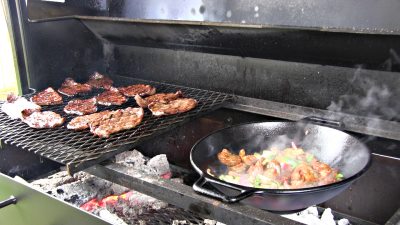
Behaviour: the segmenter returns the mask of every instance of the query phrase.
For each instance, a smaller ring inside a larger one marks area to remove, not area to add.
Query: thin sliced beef
[[[38,105],[34,103],[29,101],[23,97],[18,96],[13,94],[14,93],[10,93],[7,97],[7,101],[1,106],[1,110],[5,113],[12,119],[22,119],[24,115],[28,116],[34,112],[36,111],[37,112],[41,111],[41,107]]]
[[[120,87],[119,90],[122,94],[129,97],[133,97],[137,95],[144,96],[152,95],[156,93],[156,88],[149,85],[141,84],[134,84],[136,85],[132,85],[124,87]]]
[[[76,95],[80,93],[86,93],[91,91],[92,89],[92,87],[88,84],[84,84],[78,83],[71,78],[66,78],[62,85],[61,86],[58,90],[58,92],[67,96],[72,96]]]
[[[45,105],[55,105],[62,104],[63,102],[62,96],[58,94],[53,88],[50,87],[40,92],[32,97],[31,96],[31,101],[36,103],[36,104],[44,106]]]
[[[110,116],[112,111],[108,110],[107,110],[88,115],[80,116],[76,117],[70,121],[67,125],[68,130],[69,129],[78,130],[82,130],[87,129],[89,128],[89,124],[96,121],[108,119]]]
[[[73,119],[67,126],[68,129],[81,130],[86,129],[90,127],[90,131],[94,134],[100,137],[108,137],[112,134],[120,131],[130,129],[136,127],[141,122],[143,118],[144,112],[142,108],[136,108],[128,107],[128,108],[111,111],[109,110],[84,116],[79,116]]]
[[[127,98],[122,94],[121,94],[117,88],[109,88],[111,89],[100,94],[96,97],[98,104],[103,105],[109,106],[112,105],[121,105],[127,102]]]
[[[153,103],[154,102],[167,103],[173,100],[175,100],[183,96],[181,91],[178,91],[174,93],[159,93],[143,98],[138,95],[135,96],[135,99],[138,105],[143,108],[147,108],[149,104]]]
[[[151,111],[154,116],[172,115],[175,114],[186,112],[191,110],[197,106],[197,102],[195,99],[189,98],[178,98],[178,99],[168,102],[169,103],[154,102],[148,105],[149,110]]]
[[[69,101],[67,105],[64,108],[64,112],[66,112],[68,114],[84,115],[91,114],[97,112],[96,100],[95,98],[91,98],[89,99],[76,99]]]
[[[104,75],[97,72],[96,72],[90,76],[88,82],[86,83],[95,88],[96,88],[110,89],[112,86],[113,82],[109,77]]]
[[[30,126],[30,127],[39,129],[42,128],[53,128],[61,125],[64,123],[65,119],[58,114],[54,112],[50,111],[45,111],[43,112],[34,112],[30,115],[22,119],[24,120],[21,120]]]
[[[110,136],[111,134],[119,132],[119,131],[131,129],[135,127],[140,124],[144,116],[144,112],[142,108],[137,108],[127,107],[129,108],[113,111],[113,115],[108,119],[94,122],[90,124],[90,131],[94,134],[100,137],[106,138]]]

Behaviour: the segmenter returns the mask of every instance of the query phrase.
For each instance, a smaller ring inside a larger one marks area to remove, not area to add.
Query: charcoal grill
[[[306,117],[315,116],[342,124],[341,128],[364,141],[373,152],[372,168],[347,191],[322,205],[333,209],[336,216],[348,218],[354,224],[395,224],[399,222],[400,177],[396,171],[399,167],[400,130],[399,115],[400,28],[396,22],[399,18],[397,0],[388,0],[383,4],[370,0],[359,3],[346,1],[302,3],[298,1],[286,0],[272,3],[264,0],[206,1],[166,1],[162,4],[154,1],[95,0],[91,1],[67,0],[63,1],[5,0],[12,27],[22,94],[27,97],[50,86],[57,88],[67,76],[83,83],[95,71],[109,75],[119,87],[135,83],[144,83],[156,86],[159,92],[181,90],[187,96],[198,100],[200,105],[192,111],[180,115],[156,118],[151,116],[147,110],[143,121],[137,128],[117,133],[106,139],[97,138],[87,131],[71,131],[63,127],[47,130],[34,130],[19,121],[12,121],[0,112],[0,137],[4,150],[0,152],[0,172],[29,177],[40,175],[65,165],[71,174],[81,170],[158,198],[183,209],[176,214],[176,219],[185,218],[198,224],[202,217],[213,218],[229,224],[299,224],[272,213],[241,204],[226,204],[194,193],[190,186],[197,177],[190,166],[189,153],[192,146],[197,140],[215,130],[240,123],[254,121],[296,121]],[[150,176],[132,177],[104,166],[115,155],[131,148],[135,146],[148,156],[164,153],[173,164],[184,170],[188,179],[185,184],[176,184]],[[391,93],[372,110],[344,108],[340,111],[326,110],[331,103],[346,95],[361,96],[371,87]],[[122,106],[102,107],[98,110],[137,106],[132,99]],[[44,107],[66,115],[61,111],[69,98],[65,98],[64,105]],[[172,221],[165,215],[153,215],[163,223]],[[95,91],[83,97],[89,97],[99,93]],[[8,159],[19,159],[15,163]],[[67,122],[73,117],[67,115]]]
[[[195,98],[198,102],[198,106],[192,111],[174,116],[162,117],[153,117],[150,112],[146,110],[143,121],[137,128],[121,132],[106,139],[97,137],[87,131],[79,132],[66,129],[66,125],[51,130],[47,129],[41,130],[31,128],[19,120],[12,120],[4,113],[0,113],[0,128],[1,126],[0,138],[7,144],[12,144],[45,157],[66,165],[70,174],[87,168],[124,151],[131,149],[145,139],[153,137],[174,127],[195,117],[216,109],[228,101],[232,99],[231,95],[210,91],[173,85],[135,79],[125,79],[123,83],[144,83],[153,85],[160,92],[175,92],[180,90],[188,97]],[[64,103],[60,105],[52,106],[45,106],[42,110],[50,110],[64,115],[66,119],[66,124],[75,116],[64,114],[63,109],[68,102],[75,97],[63,97]],[[99,106],[98,111],[119,109],[131,106],[138,107],[132,97],[128,102],[120,106]],[[94,93],[80,96],[86,98],[97,95],[99,91],[94,91]],[[29,94],[24,97],[30,98],[33,94]]]

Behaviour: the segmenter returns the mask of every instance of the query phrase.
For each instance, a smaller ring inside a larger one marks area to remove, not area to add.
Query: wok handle
[[[202,175],[193,185],[193,187],[194,191],[198,192],[198,193],[212,197],[227,203],[233,203],[238,202],[254,194],[255,190],[244,190],[228,184],[212,180],[205,178]],[[240,191],[240,194],[239,194],[235,196],[228,196],[219,191],[215,189],[210,189],[203,186],[209,182],[219,184],[223,186],[227,187]]]
[[[344,127],[344,126],[343,122],[340,121],[327,119],[319,117],[313,116],[309,116],[311,117],[306,117],[300,120],[307,121],[312,122],[312,123],[321,125],[336,128],[343,129]]]

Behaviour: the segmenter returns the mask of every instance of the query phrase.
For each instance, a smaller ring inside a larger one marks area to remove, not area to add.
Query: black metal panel
[[[24,151],[14,146],[6,144],[2,141],[0,144],[0,172],[7,175],[11,177],[18,176],[22,177],[26,180],[34,179],[42,175],[58,169],[62,165],[55,162],[41,157],[30,152]]]
[[[57,86],[68,76],[72,77],[79,81],[85,80],[91,74],[95,71],[105,72],[105,64],[103,60],[103,49],[101,40],[92,33],[78,20],[66,20],[44,23],[28,23],[27,33],[29,39],[26,51],[28,59],[30,88],[43,89],[49,86]]]
[[[160,117],[154,117],[147,109],[141,123],[133,129],[122,131],[112,135],[108,138],[99,138],[87,131],[75,131],[67,129],[66,125],[51,129],[35,129],[31,128],[20,120],[12,120],[4,113],[0,113],[0,139],[7,143],[15,145],[28,150],[52,160],[67,165],[68,170],[71,174],[110,158],[117,154],[130,149],[142,141],[176,127],[176,126],[196,117],[219,108],[232,99],[232,96],[226,94],[204,90],[171,85],[148,81],[129,79],[120,77],[118,80],[114,80],[116,86],[138,83],[152,84],[161,93],[174,92],[181,90],[184,96],[196,99],[198,103],[195,109],[188,112],[175,115]],[[63,113],[63,108],[73,97],[64,97],[64,102],[62,105],[48,106],[43,107],[43,111],[53,111],[62,115],[66,120],[65,124],[76,116]],[[108,110],[112,110],[129,107],[138,107],[133,98],[128,102],[120,106],[99,106],[99,111]],[[99,92],[95,92],[86,97],[97,95]]]
[[[399,73],[384,72],[365,70],[357,71],[357,69],[278,61],[213,54],[207,54],[185,51],[170,50],[146,47],[135,47],[123,45],[118,45],[109,51],[111,61],[109,69],[111,73],[122,74],[126,76],[134,76],[145,79],[160,80],[170,83],[219,91],[255,98],[321,109],[325,109],[334,101],[338,101],[341,96],[359,96],[359,100],[366,99],[368,91],[365,87],[365,82],[370,81],[383,90],[385,86],[390,94],[387,98],[387,102],[377,102],[382,106],[373,110],[370,109],[366,111],[360,108],[343,107],[342,111],[352,114],[367,116],[379,116],[383,119],[398,119],[399,114],[393,113],[386,115],[386,112],[399,111],[400,87]]]
[[[82,19],[83,23],[94,33],[115,45],[130,46],[139,46],[157,48],[166,48],[174,50],[190,51],[258,58],[317,64],[353,67],[360,65],[367,69],[373,69],[395,71],[400,71],[399,55],[400,51],[400,36],[390,35],[374,35],[339,33],[330,33],[326,32],[284,28],[262,28],[217,26],[203,25],[185,25],[160,23],[128,22],[88,19]]]

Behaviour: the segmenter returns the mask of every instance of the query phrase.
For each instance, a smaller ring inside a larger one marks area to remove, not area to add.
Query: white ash
[[[99,217],[110,223],[114,225],[128,225],[123,220],[116,215],[110,212],[106,209],[103,209],[99,211]]]
[[[127,151],[116,155],[116,163],[125,164],[123,165],[132,166],[139,166],[145,164],[146,160],[144,156],[139,151],[135,150],[131,151]]]
[[[158,155],[148,160],[138,151],[136,150],[132,150],[134,151],[127,151],[120,154],[116,156],[116,164],[122,165],[133,168],[137,170],[143,171],[146,173],[155,175],[160,176],[167,173],[171,172],[170,168],[169,163],[165,154]]]
[[[335,219],[330,208],[325,209],[320,218],[318,211],[318,210],[316,206],[312,206],[300,212],[292,214],[282,215],[282,216],[301,223],[309,225],[334,225],[338,224],[339,225],[348,225],[350,224],[348,220],[346,219],[335,220]]]
[[[79,206],[88,201],[94,198],[102,198],[105,196],[115,194],[120,194],[127,191],[129,189],[124,187],[94,176],[88,174],[83,172],[79,172],[72,177],[68,175],[66,171],[62,171],[43,179],[37,180],[31,183],[32,186],[41,189],[46,192],[58,198],[71,203],[77,206]]]
[[[113,224],[137,224],[141,214],[170,207],[167,203],[119,185],[81,171],[77,173],[71,178],[66,171],[62,171],[42,179],[36,180],[30,184],[34,187],[40,189],[60,199],[62,199],[79,207],[83,204],[95,198],[99,200],[110,195],[120,195],[129,191],[130,193],[128,200],[119,199],[117,204],[106,204],[105,208],[100,207],[93,210],[92,213],[101,217]],[[160,176],[166,173],[171,173],[168,161],[165,155],[159,155],[149,159],[145,158],[140,152],[134,150],[125,152],[116,156],[116,163],[107,166],[125,174],[131,175],[140,171],[150,174]],[[172,180],[179,183],[183,183],[182,178],[173,178]],[[147,224],[143,220],[141,224]]]
[[[208,219],[204,219],[203,224],[206,225],[224,225],[226,224],[217,221]],[[194,224],[185,220],[173,220],[172,223],[172,225],[194,225]]]

